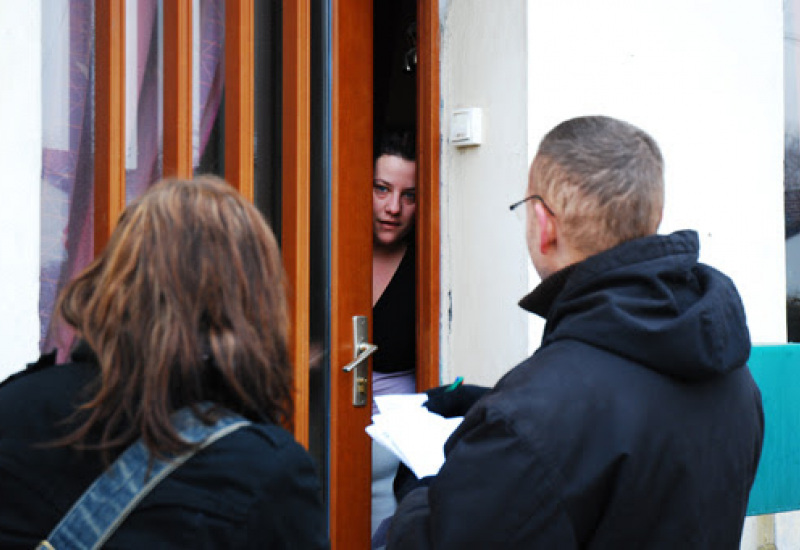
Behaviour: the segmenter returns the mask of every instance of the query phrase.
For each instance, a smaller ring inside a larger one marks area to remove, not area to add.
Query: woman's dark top
[[[414,369],[416,362],[416,312],[415,273],[415,251],[412,239],[397,269],[385,290],[373,308],[373,341],[379,347],[373,357],[373,371],[383,373],[389,373]]]
[[[320,497],[319,481],[311,458],[286,430],[271,423],[256,422],[222,438],[195,455],[157,485],[138,505],[104,546],[112,549],[254,548],[328,548],[324,509]],[[61,365],[49,365],[42,361],[0,384],[0,549],[32,548],[47,535],[104,467],[98,452],[86,451],[79,453],[67,447],[43,447],[39,445],[65,435],[74,427],[61,423],[86,397],[84,389],[96,380],[100,368],[90,360],[73,356],[73,362]]]

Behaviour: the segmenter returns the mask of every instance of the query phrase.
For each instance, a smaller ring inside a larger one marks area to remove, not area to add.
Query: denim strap
[[[184,408],[172,414],[172,421],[181,438],[191,443],[200,443],[197,447],[170,460],[162,460],[154,458],[148,475],[149,452],[140,438],[123,453],[83,494],[43,542],[36,547],[41,550],[92,549],[101,547],[142,499],[163,479],[197,452],[222,437],[251,422],[230,412],[208,427],[199,421],[190,408]],[[205,410],[212,405],[205,403],[199,407]]]

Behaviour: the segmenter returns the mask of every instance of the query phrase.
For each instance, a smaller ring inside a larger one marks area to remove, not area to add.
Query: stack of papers
[[[436,475],[444,462],[444,443],[461,422],[464,417],[445,418],[428,410],[422,405],[427,399],[427,394],[384,395],[374,398],[380,413],[372,416],[373,422],[365,431],[376,441],[394,453],[419,478]]]

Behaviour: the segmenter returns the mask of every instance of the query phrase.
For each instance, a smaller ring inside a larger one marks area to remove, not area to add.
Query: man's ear
[[[544,255],[551,251],[557,244],[557,235],[555,226],[546,208],[538,201],[533,205],[535,218],[538,229],[538,242],[539,252]]]

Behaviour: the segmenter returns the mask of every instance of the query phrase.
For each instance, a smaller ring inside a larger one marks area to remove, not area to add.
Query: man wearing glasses
[[[750,353],[750,340],[741,299],[730,278],[698,261],[699,237],[692,230],[657,236],[663,208],[663,160],[658,146],[648,134],[630,124],[607,117],[581,117],[561,123],[544,137],[530,170],[527,196],[510,208],[525,211],[528,251],[542,281],[519,305],[547,320],[540,348],[472,406],[445,448],[447,460],[438,474],[407,494],[398,508],[390,530],[388,548],[512,548],[675,549],[738,548],[749,494],[763,446],[763,416],[760,394],[745,363]]]

